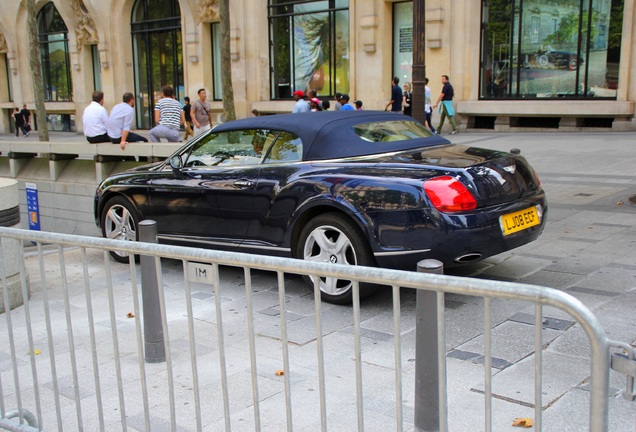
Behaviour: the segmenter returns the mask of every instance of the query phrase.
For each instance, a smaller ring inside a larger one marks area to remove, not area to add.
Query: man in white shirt
[[[84,133],[89,143],[96,143],[111,142],[107,132],[108,116],[107,110],[103,107],[104,99],[104,93],[100,91],[94,91],[92,95],[92,102],[85,109],[83,115],[83,121]]]
[[[129,131],[134,117],[134,108],[135,102],[134,95],[127,91],[123,96],[123,102],[115,105],[111,111],[109,121],[107,127],[108,135],[112,143],[119,144],[122,150],[124,150],[128,142],[148,142],[147,138]]]
[[[293,109],[292,113],[297,113],[310,112],[310,107],[307,101],[305,101],[305,95],[303,90],[297,90],[292,93],[294,99],[296,103]]]

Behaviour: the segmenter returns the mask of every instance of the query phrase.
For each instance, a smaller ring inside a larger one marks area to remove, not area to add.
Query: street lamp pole
[[[421,123],[425,125],[425,84],[424,79],[426,75],[425,68],[425,0],[413,0],[413,50],[412,79],[412,116]]]

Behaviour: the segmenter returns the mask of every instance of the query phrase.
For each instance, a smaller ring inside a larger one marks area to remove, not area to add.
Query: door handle
[[[248,188],[254,186],[254,182],[250,180],[238,180],[234,182],[234,185],[243,188]]]

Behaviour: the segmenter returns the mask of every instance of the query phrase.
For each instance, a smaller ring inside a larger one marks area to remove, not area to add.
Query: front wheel
[[[296,256],[305,260],[337,264],[371,266],[376,264],[366,239],[354,223],[346,219],[346,216],[336,213],[327,213],[314,218],[302,229],[297,247],[297,252]],[[331,277],[321,277],[319,282],[322,300],[330,303],[341,304],[350,304],[352,300],[353,288],[353,281]],[[360,298],[366,297],[374,291],[374,286],[370,284],[360,284]],[[312,288],[314,285],[314,277],[304,276],[306,281]]]
[[[124,197],[115,197],[108,201],[104,208],[102,215],[102,231],[103,237],[117,240],[134,241],[138,241],[138,230],[139,216],[133,206]],[[129,253],[122,251],[110,251],[111,256],[118,262],[125,263],[129,263]]]

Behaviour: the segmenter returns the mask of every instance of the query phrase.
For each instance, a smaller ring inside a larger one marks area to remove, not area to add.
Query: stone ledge
[[[466,116],[494,116],[503,115],[511,117],[518,116],[563,117],[633,117],[635,112],[634,102],[628,101],[589,100],[579,101],[573,105],[572,100],[562,101],[536,99],[530,100],[519,100],[468,101],[456,103],[456,110],[458,114]],[[528,103],[533,101],[536,103]]]

